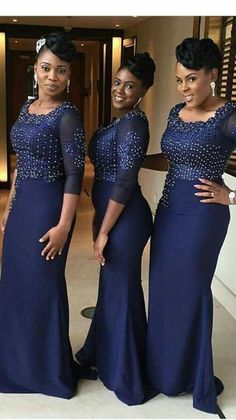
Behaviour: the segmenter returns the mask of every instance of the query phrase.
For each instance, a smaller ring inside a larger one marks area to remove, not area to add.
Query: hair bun
[[[139,79],[142,80],[144,86],[148,88],[153,84],[154,79],[154,75],[156,68],[156,66],[153,60],[148,52],[143,52],[141,53],[136,53],[133,57],[129,59],[127,63],[123,66],[121,66],[126,68]]]
[[[211,38],[206,38],[200,39],[192,37],[184,39],[181,44],[176,47],[176,57],[177,61],[181,63],[185,67],[190,69],[199,70],[203,68],[210,70],[216,67],[220,72],[222,61],[222,56],[220,51],[218,47]]]

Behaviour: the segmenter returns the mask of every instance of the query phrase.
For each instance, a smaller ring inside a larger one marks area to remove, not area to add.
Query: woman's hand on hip
[[[103,267],[105,264],[105,259],[103,253],[105,247],[108,240],[108,235],[102,232],[100,232],[97,237],[95,241],[93,246],[94,250],[94,255],[96,258],[100,263]]]
[[[193,186],[197,189],[202,191],[194,194],[202,198],[199,202],[206,203],[216,203],[224,205],[228,205],[230,204],[229,197],[229,193],[231,190],[223,183],[224,184],[219,184],[215,182],[207,180],[208,179],[199,178],[202,184],[197,184]]]
[[[48,242],[44,249],[42,251],[40,255],[45,256],[46,260],[53,260],[57,254],[61,255],[64,246],[68,236],[68,230],[67,228],[63,226],[57,225],[44,234],[39,240],[40,243],[44,242],[48,241]]]

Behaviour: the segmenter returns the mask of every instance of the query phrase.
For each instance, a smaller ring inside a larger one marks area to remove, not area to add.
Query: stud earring
[[[36,73],[34,73],[34,89],[38,88],[37,87],[38,82]]]
[[[67,95],[70,91],[70,79],[68,79],[67,84]]]
[[[214,81],[213,80],[210,84],[212,91],[212,96],[215,96],[215,87],[216,85]]]

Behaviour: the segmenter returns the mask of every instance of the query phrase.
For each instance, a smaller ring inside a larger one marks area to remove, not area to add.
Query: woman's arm
[[[168,162],[162,153],[158,153],[156,154],[146,155],[142,165],[142,168],[154,170],[163,171],[168,171]]]
[[[46,260],[54,259],[57,254],[61,255],[62,251],[67,239],[73,223],[76,214],[83,177],[84,169],[85,152],[84,131],[79,114],[74,109],[65,114],[60,123],[59,129],[60,133],[60,140],[64,166],[66,178],[65,183],[63,201],[59,222],[46,232],[38,241],[42,242],[48,241],[41,253],[42,256],[45,256]]]
[[[13,179],[10,191],[7,202],[4,212],[1,222],[1,229],[2,233],[4,233],[8,217],[12,201],[14,197],[15,193],[15,183],[17,175],[17,169],[15,169],[13,175]]]
[[[117,130],[117,176],[100,230],[94,244],[94,255],[103,266],[105,263],[105,258],[103,252],[108,239],[108,234],[116,223],[129,200],[137,185],[138,173],[147,150],[149,137],[148,124],[146,120],[140,117],[132,119],[124,119]]]
[[[233,191],[226,185],[224,184],[218,184],[212,181],[205,179],[199,178],[200,183],[196,183],[195,187],[198,191],[194,194],[201,198],[200,202],[207,204],[216,203],[224,205],[235,204],[230,202],[229,193]],[[228,145],[232,147],[232,152],[236,147],[236,110],[234,110],[223,122],[220,127],[220,130],[223,137],[223,141],[228,143]]]
[[[103,251],[106,245],[108,239],[108,235],[113,226],[114,226],[125,207],[125,205],[114,201],[114,200],[110,199],[108,205],[102,224],[99,232],[94,244],[94,254],[96,258],[97,258],[101,265],[105,265],[105,259],[103,253]]]

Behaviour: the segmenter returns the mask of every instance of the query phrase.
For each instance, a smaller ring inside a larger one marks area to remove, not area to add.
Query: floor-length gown
[[[40,243],[39,238],[59,222],[64,193],[79,194],[83,177],[84,161],[84,132],[79,114],[75,107],[68,102],[64,103],[45,115],[30,114],[29,109],[30,101],[23,106],[18,118],[11,131],[11,140],[17,156],[17,175],[15,187],[15,195],[4,233],[1,280],[0,287],[0,392],[13,393],[41,393],[68,399],[75,395],[78,377],[78,372],[72,353],[69,337],[69,318],[67,293],[64,273],[68,250],[73,228],[65,245],[61,256],[56,256],[54,260],[47,261],[40,253],[47,243]]]
[[[92,138],[89,150],[90,157],[95,167],[95,177],[92,194],[94,207],[96,212],[95,223],[95,230],[98,231],[106,211],[109,199],[125,204],[125,208],[109,234],[109,239],[104,251],[106,260],[105,266],[101,268],[100,273],[98,299],[94,317],[84,346],[77,354],[80,363],[97,366],[98,375],[106,387],[114,392],[119,399],[129,405],[141,404],[154,394],[146,379],[145,365],[146,319],[143,292],[141,282],[141,261],[143,250],[151,233],[153,223],[150,209],[140,190],[137,180],[137,175],[146,152],[149,138],[148,123],[144,113],[139,110],[134,110],[115,120],[107,127],[100,128]]]
[[[211,284],[220,250],[226,234],[230,218],[228,206],[217,204],[203,204],[200,197],[193,195],[197,191],[193,186],[200,183],[199,177],[222,183],[222,176],[228,159],[236,145],[236,105],[231,103],[227,103],[216,111],[215,115],[205,122],[184,122],[178,115],[185,104],[178,104],[170,112],[167,128],[162,139],[162,150],[170,164],[162,197],[157,209],[151,243],[149,305],[147,345],[147,366],[149,378],[158,391],[168,395],[177,395],[187,391],[193,393],[193,407],[211,413],[216,413],[216,398],[223,388],[221,381],[214,376],[211,343],[213,310]]]

